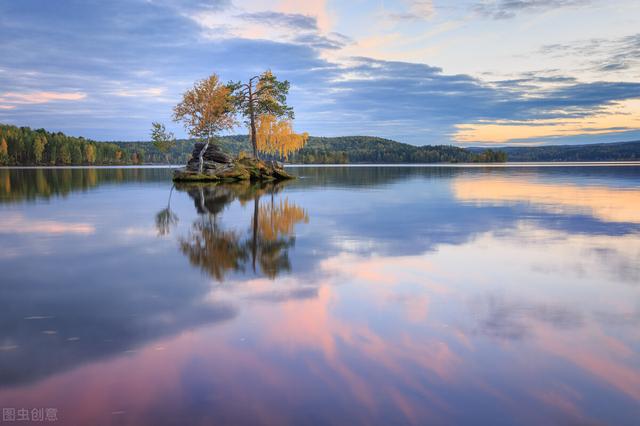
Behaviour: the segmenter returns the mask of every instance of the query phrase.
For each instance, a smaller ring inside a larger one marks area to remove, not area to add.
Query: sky
[[[288,101],[296,111],[295,129],[316,136],[372,135],[417,145],[500,146],[569,144],[640,140],[640,3],[636,0],[392,0],[275,0],[0,0],[0,123],[46,129],[98,140],[148,140],[152,121],[164,122],[179,138],[187,135],[182,125],[171,121],[172,108],[195,82],[216,72],[223,81],[244,79],[268,69],[292,83]],[[230,133],[247,133],[241,126]]]

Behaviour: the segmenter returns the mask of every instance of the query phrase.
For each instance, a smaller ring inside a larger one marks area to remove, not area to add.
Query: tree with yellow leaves
[[[225,85],[221,84],[219,78],[215,73],[209,77],[195,83],[194,87],[184,93],[182,101],[174,107],[174,121],[183,123],[192,137],[204,139],[205,143],[199,154],[199,172],[203,172],[203,156],[214,137],[221,131],[231,129],[235,125],[234,110],[232,95],[232,89]]]
[[[308,133],[297,134],[293,131],[291,119],[287,118],[278,119],[275,115],[269,114],[263,114],[258,116],[256,128],[256,141],[258,151],[262,152],[266,154],[276,155],[286,160],[290,154],[302,148],[306,143],[308,139]]]
[[[85,156],[87,163],[92,164],[94,164],[96,160],[96,147],[92,144],[86,144],[85,147]]]
[[[272,116],[279,120],[289,121],[294,118],[293,108],[286,103],[290,84],[287,80],[281,81],[268,69],[261,74],[251,77],[246,83],[238,82],[230,82],[227,86],[232,93],[232,98],[237,113],[244,117],[249,128],[249,135],[254,157],[258,158],[258,135],[259,117],[267,115]]]
[[[1,138],[0,143],[0,165],[4,165],[8,163],[9,158],[8,151],[8,145],[5,138]]]

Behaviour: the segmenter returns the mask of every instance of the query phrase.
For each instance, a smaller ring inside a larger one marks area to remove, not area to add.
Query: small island
[[[173,181],[275,181],[293,178],[277,160],[286,160],[289,154],[302,148],[308,140],[308,133],[297,134],[293,130],[293,108],[286,103],[290,82],[281,81],[269,70],[248,79],[246,83],[238,82],[221,83],[216,73],[195,83],[193,87],[185,92],[181,101],[173,108],[173,120],[182,123],[191,136],[198,140],[185,167],[175,171]],[[252,153],[240,152],[235,158],[225,153],[217,145],[219,132],[232,129],[236,126],[241,118],[249,130]],[[154,146],[160,151],[165,153],[177,144],[174,135],[166,130],[164,124],[153,122],[151,134]],[[261,159],[259,153],[267,154],[271,159],[267,161]]]
[[[230,182],[247,180],[254,181],[273,181],[284,180],[294,178],[284,170],[283,165],[275,160],[265,161],[241,153],[235,158],[225,153],[215,144],[209,145],[204,152],[205,144],[199,141],[195,146],[192,155],[185,168],[179,169],[174,172],[173,180],[177,182],[195,181],[204,182],[210,181],[221,182]],[[201,151],[203,155],[202,168],[200,170],[200,155]]]

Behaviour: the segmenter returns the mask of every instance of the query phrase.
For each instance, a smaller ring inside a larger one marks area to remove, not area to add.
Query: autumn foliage
[[[193,88],[184,93],[182,101],[174,107],[174,121],[182,121],[191,136],[205,139],[207,143],[211,142],[212,137],[221,131],[231,129],[235,123],[230,95],[232,91],[225,85],[221,84],[217,75],[213,74],[204,80],[196,82]]]
[[[263,114],[258,117],[256,125],[256,141],[258,151],[268,154],[275,155],[287,159],[290,154],[299,150],[305,145],[309,137],[308,133],[298,134],[293,131],[292,124],[292,120],[288,118],[279,119],[275,116],[270,114]]]
[[[269,241],[274,241],[282,237],[288,237],[292,235],[294,230],[295,225],[301,222],[308,223],[309,219],[307,211],[291,203],[286,198],[278,203],[270,203],[260,206],[259,210],[258,225],[259,232],[262,238]]]

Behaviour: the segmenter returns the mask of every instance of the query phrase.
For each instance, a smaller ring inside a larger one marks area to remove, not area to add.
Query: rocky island
[[[249,180],[254,181],[276,181],[294,178],[284,170],[284,166],[276,161],[264,161],[240,152],[237,157],[233,157],[221,151],[219,147],[215,144],[196,143],[191,157],[184,168],[179,169],[174,172],[173,180],[177,182],[191,181],[210,182],[228,182]]]

